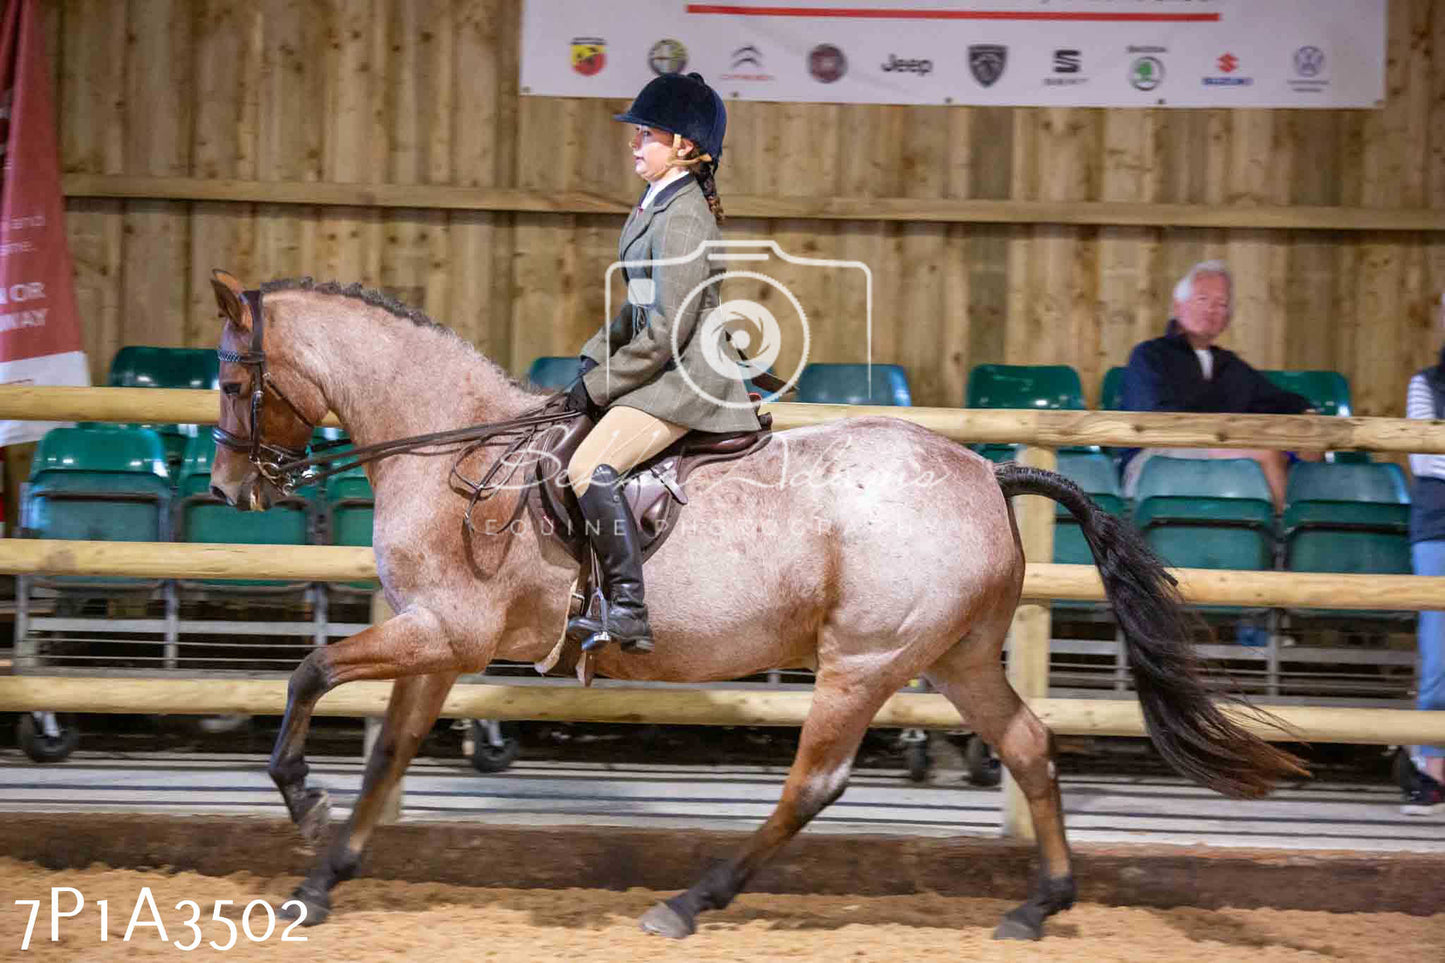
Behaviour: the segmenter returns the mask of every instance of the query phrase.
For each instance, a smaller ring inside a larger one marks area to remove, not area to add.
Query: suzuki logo
[[[1218,58],[1217,65],[1220,71],[1227,74],[1232,72],[1238,68],[1239,60],[1231,53],[1226,53]]]

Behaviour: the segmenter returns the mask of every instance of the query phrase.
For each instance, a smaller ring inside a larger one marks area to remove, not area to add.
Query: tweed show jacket
[[[698,181],[689,173],[663,188],[646,208],[634,208],[622,229],[618,250],[628,288],[628,299],[620,311],[585,344],[580,353],[598,363],[584,378],[589,395],[598,406],[620,405],[635,408],[676,424],[712,432],[756,430],[759,425],[739,369],[735,377],[715,369],[735,366],[741,361],[721,324],[701,324],[719,303],[719,283],[704,283],[724,269],[709,259],[703,242],[721,237]],[[676,263],[652,264],[665,259],[676,259]]]

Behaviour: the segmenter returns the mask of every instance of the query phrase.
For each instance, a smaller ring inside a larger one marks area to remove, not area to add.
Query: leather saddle
[[[690,473],[704,465],[737,459],[756,452],[771,440],[771,414],[759,413],[760,430],[730,433],[690,432],[653,457],[627,473],[622,490],[637,523],[644,561],[649,558],[666,542],[687,499],[685,484]],[[583,518],[564,470],[582,439],[593,426],[591,419],[582,416],[551,426],[538,434],[532,445],[536,464],[526,504],[540,530],[551,534],[587,570],[591,555]]]

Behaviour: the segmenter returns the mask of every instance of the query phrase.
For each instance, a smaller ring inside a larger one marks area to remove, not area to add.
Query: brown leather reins
[[[258,472],[287,496],[301,486],[313,484],[379,459],[427,448],[442,448],[432,454],[458,453],[451,476],[472,492],[467,518],[470,526],[470,507],[496,487],[492,479],[512,454],[523,447],[541,427],[578,417],[577,413],[562,407],[563,393],[552,394],[542,404],[510,419],[354,447],[347,438],[297,448],[268,442],[262,438],[262,419],[267,389],[276,395],[310,431],[316,427],[285,394],[267,371],[263,347],[264,327],[260,290],[248,290],[241,294],[253,317],[251,348],[245,353],[217,350],[219,360],[250,368],[253,374],[250,437],[245,439],[217,425],[211,433],[217,445],[246,455]],[[508,442],[512,445],[479,482],[461,476],[457,468],[463,459],[478,448]]]

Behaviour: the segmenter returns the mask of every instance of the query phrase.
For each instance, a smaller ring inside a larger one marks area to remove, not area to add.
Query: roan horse
[[[657,645],[650,655],[602,649],[597,671],[617,679],[692,682],[733,679],[785,666],[815,669],[816,689],[780,803],[738,854],[641,917],[644,929],[672,937],[689,936],[701,911],[726,907],[755,872],[845,788],[860,739],[882,703],[913,677],[924,676],[956,706],[966,725],[995,748],[1028,800],[1042,863],[1029,900],[1006,914],[995,936],[1038,939],[1045,919],[1076,899],[1049,731],[1009,686],[1001,661],[1002,646],[1021,593],[1025,562],[1008,497],[1026,492],[1056,499],[1080,520],[1124,636],[1150,736],[1165,759],[1187,776],[1228,795],[1261,795],[1300,765],[1235,723],[1210,700],[1193,659],[1174,582],[1133,529],[1098,508],[1063,476],[1022,466],[995,466],[955,442],[901,419],[864,417],[778,432],[770,444],[741,460],[702,467],[692,476],[683,522],[647,567],[648,602]],[[366,765],[362,789],[346,828],[336,833],[296,893],[310,925],[326,919],[332,887],[353,875],[387,796],[432,725],[458,674],[480,671],[494,659],[537,661],[551,652],[562,631],[578,563],[534,526],[508,526],[524,493],[513,489],[476,504],[470,529],[461,523],[468,503],[450,484],[447,467],[423,451],[373,461],[367,469],[375,490],[374,553],[393,619],[307,655],[289,681],[288,706],[268,769],[305,838],[320,843],[330,808],[323,790],[307,787],[303,748],[314,707],[323,694],[354,679],[396,679],[381,736]],[[375,292],[295,280],[270,282],[256,295],[220,271],[213,282],[221,314],[221,408],[212,478],[215,492],[243,510],[264,510],[279,494],[276,459],[304,454],[314,424],[335,411],[357,447],[536,412],[547,396],[515,382],[456,335]],[[469,456],[475,471],[499,455],[482,447]]]

